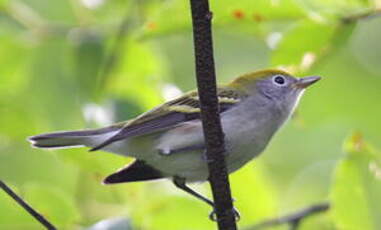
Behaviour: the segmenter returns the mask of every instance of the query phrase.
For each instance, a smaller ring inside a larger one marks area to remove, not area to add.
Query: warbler
[[[186,183],[208,180],[208,171],[205,153],[205,145],[200,114],[200,105],[197,91],[192,91],[176,99],[167,102],[133,119],[103,128],[86,130],[49,133],[35,136],[28,138],[34,147],[43,148],[69,148],[83,146],[90,147],[92,151],[101,150],[135,158],[134,162],[103,179],[106,184],[153,180],[164,178],[168,178],[172,180],[175,186],[214,207],[213,202],[190,188]],[[217,93],[222,127],[224,132],[226,149],[225,156],[228,172],[232,173],[260,154],[265,148],[274,134],[281,127],[294,111],[306,87],[307,87],[321,79],[317,75],[298,79],[281,70],[263,70],[242,75],[226,85],[217,88]]]

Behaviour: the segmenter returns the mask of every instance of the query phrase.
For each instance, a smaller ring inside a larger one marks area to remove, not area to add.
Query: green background
[[[215,229],[215,224],[207,219],[210,208],[177,189],[168,181],[105,186],[99,183],[105,177],[132,160],[102,152],[88,152],[84,149],[46,151],[31,148],[26,137],[45,132],[96,127],[131,118],[161,103],[180,92],[195,89],[193,45],[189,3],[185,0],[0,0],[0,177],[60,229],[86,229],[100,221],[111,219],[102,226],[117,226],[121,229],[166,230]],[[318,75],[324,78],[306,92],[295,115],[275,137],[262,155],[230,177],[235,205],[241,212],[240,229],[247,229],[264,220],[286,214],[313,204],[329,201],[332,206],[331,210],[303,220],[299,229],[310,230],[362,230],[381,229],[381,153],[377,149],[381,140],[381,33],[380,0],[243,0],[239,1],[213,0],[210,5],[213,11],[215,58],[218,82],[225,83],[241,74],[265,68],[284,68],[299,76]],[[4,193],[0,191],[0,229],[43,229],[40,225]],[[210,196],[209,186],[205,183],[191,186]],[[283,225],[272,229],[288,229]]]

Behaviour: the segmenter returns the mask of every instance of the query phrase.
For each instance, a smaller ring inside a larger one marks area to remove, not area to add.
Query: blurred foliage
[[[338,165],[334,176],[333,187],[331,194],[333,205],[333,214],[339,227],[343,229],[381,229],[381,202],[380,198],[381,190],[381,184],[379,180],[381,179],[381,154],[372,149],[362,139],[361,134],[354,134],[352,138],[346,144],[347,153],[344,159]]]
[[[175,230],[214,229],[214,224],[208,220],[209,207],[178,191],[167,181],[106,186],[100,184],[101,179],[132,160],[100,152],[90,153],[83,149],[46,151],[31,148],[25,140],[27,136],[50,131],[96,127],[131,118],[176,95],[195,87],[193,48],[188,0],[75,0],[63,1],[33,0],[0,0],[0,178],[10,184],[36,208],[61,229],[160,229]],[[300,226],[300,230],[362,229],[381,229],[381,185],[380,152],[368,143],[380,144],[381,88],[381,33],[380,0],[243,0],[239,1],[213,0],[215,53],[219,82],[224,83],[242,73],[270,67],[282,67],[298,75],[321,75],[323,80],[307,91],[295,116],[276,136],[263,155],[230,177],[236,207],[241,211],[242,219],[239,223],[241,229],[266,219],[282,215],[306,206],[328,200],[332,203],[332,210],[307,219]],[[40,225],[0,191],[0,229],[41,229]],[[210,195],[207,184],[193,186],[201,192]],[[365,137],[352,133],[358,129]],[[285,225],[273,229],[287,229]]]

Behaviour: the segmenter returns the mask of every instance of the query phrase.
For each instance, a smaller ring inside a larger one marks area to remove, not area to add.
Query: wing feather
[[[99,145],[91,149],[90,151],[96,151],[114,142],[135,136],[138,136],[156,132],[161,130],[170,128],[180,123],[197,119],[200,119],[200,105],[197,91],[193,91],[181,97],[168,102],[149,111],[139,116],[135,119],[129,122],[115,135]],[[218,93],[220,108],[220,113],[222,113],[237,105],[247,95],[240,95],[235,91],[226,89],[222,90],[218,88]]]

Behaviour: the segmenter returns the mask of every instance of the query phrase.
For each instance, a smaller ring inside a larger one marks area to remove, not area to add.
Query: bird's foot
[[[234,207],[233,207],[231,211],[234,213],[235,220],[238,222],[240,219],[240,214],[238,210]],[[209,215],[209,219],[213,221],[217,221],[217,218],[216,211],[214,208],[213,210]]]

